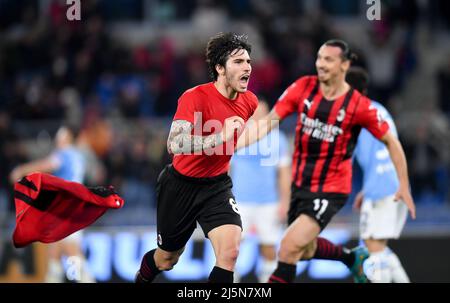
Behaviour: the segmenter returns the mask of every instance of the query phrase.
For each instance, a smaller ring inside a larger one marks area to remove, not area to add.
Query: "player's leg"
[[[300,259],[307,260],[313,258],[320,259],[337,260],[342,262],[348,266],[352,273],[356,282],[366,282],[367,280],[364,274],[362,265],[368,254],[365,248],[358,248],[351,250],[334,244],[326,239],[317,236],[328,224],[336,213],[344,206],[347,199],[347,195],[335,194],[330,194],[326,196],[320,196],[308,195],[300,196],[294,190],[290,207],[288,214],[288,221],[290,222],[298,215],[306,217],[311,224],[313,221],[318,229],[314,231],[314,237],[307,238],[308,241],[303,243],[302,253],[299,255]]]
[[[392,277],[387,258],[386,249],[387,251],[387,240],[383,239],[364,239],[365,244],[369,252],[370,256],[365,262],[364,267],[365,272],[369,280],[373,283],[392,283]]]
[[[260,283],[266,283],[273,272],[276,268],[277,267],[276,252],[276,246],[274,245],[269,245],[261,244],[259,247],[260,252],[262,259],[262,263],[261,263],[258,275],[258,279]]]
[[[302,258],[302,260],[316,259],[320,259],[340,261],[346,265],[351,268],[355,262],[356,255],[355,251],[349,249],[340,245],[337,245],[326,239],[322,237],[318,237],[308,245]]]
[[[210,240],[213,247],[216,258],[215,266],[209,276],[209,282],[216,283],[218,282],[223,283],[233,283],[233,274],[238,256],[241,237],[241,227],[233,224],[226,224],[215,228],[208,232],[208,237]]]
[[[301,214],[287,229],[281,241],[278,253],[278,262],[277,267],[270,277],[269,282],[274,283],[290,283],[294,281],[296,273],[296,265],[312,241],[317,237],[321,230],[320,226],[316,220],[305,214]]]
[[[72,234],[61,241],[60,242],[63,252],[64,256],[66,256],[66,277],[70,280],[75,282],[88,283],[96,283],[95,279],[91,273],[88,264],[81,247],[83,233],[84,232],[80,230]]]
[[[149,283],[153,281],[160,272],[164,271],[171,270],[178,261],[180,256],[184,250],[186,244],[196,227],[196,217],[199,211],[195,204],[195,198],[200,189],[198,185],[185,181],[171,166],[167,166],[161,173],[158,178],[156,187],[157,207],[157,242],[158,248],[152,250],[146,253],[142,259],[140,268],[136,274],[135,283]]]
[[[256,227],[260,244],[259,249],[261,256],[261,263],[259,267],[258,278],[259,282],[266,283],[277,266],[276,253],[276,246],[282,233],[282,227],[277,214],[278,204],[276,203],[267,203],[259,206],[257,215],[255,219]]]
[[[398,257],[387,245],[387,240],[366,239],[364,240],[371,256],[365,261],[364,268],[367,276],[372,283],[407,283],[411,282]]]
[[[391,272],[392,282],[395,283],[410,283],[410,280],[397,255],[388,247],[387,248],[387,256],[388,262]]]
[[[62,253],[61,246],[58,241],[54,243],[47,244],[48,259],[48,263],[46,276],[44,281],[47,283],[64,283],[64,269],[61,262]]]
[[[393,195],[375,202],[367,200],[363,202],[360,219],[361,229],[361,237],[364,241],[368,249],[370,256],[365,263],[364,267],[366,274],[371,282],[376,283],[409,283],[409,279],[398,257],[387,245],[389,239],[398,239],[406,221],[407,213],[407,208],[403,203],[393,201]]]
[[[257,205],[253,203],[240,203],[239,207],[239,211],[241,216],[242,225],[241,242],[245,240],[247,238],[255,223],[255,219],[257,218],[257,211],[255,211],[257,207]],[[234,278],[233,282],[238,284],[241,280],[241,278],[240,273],[236,270],[234,272]]]
[[[184,250],[184,247],[180,249],[175,251],[166,251],[160,248],[154,249],[146,253],[142,259],[140,268],[136,275],[135,280],[136,283],[151,283],[156,277],[159,274],[163,271],[171,270],[178,261],[180,257]]]
[[[207,184],[197,198],[202,208],[197,219],[204,233],[205,237],[210,239],[216,258],[216,263],[209,276],[208,282],[213,283],[233,283],[234,272],[242,236],[242,221],[236,200],[231,190],[232,186],[231,178],[227,175],[222,175],[212,178],[213,182]]]
[[[66,257],[66,277],[71,281],[83,283],[96,283],[95,279],[91,273],[89,269],[88,264],[86,258],[83,253],[81,248],[82,236],[82,231],[79,231],[60,241],[64,256]]]
[[[367,279],[365,276],[363,268],[363,264],[368,257],[368,251],[363,247],[357,247],[353,249],[350,249],[340,245],[337,245],[326,239],[321,237],[318,237],[308,245],[302,257],[302,260],[316,259],[320,259],[340,261],[346,265],[351,271],[356,283],[366,283]]]

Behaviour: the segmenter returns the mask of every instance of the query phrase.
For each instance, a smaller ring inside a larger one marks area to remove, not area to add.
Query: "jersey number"
[[[328,205],[328,200],[324,199],[316,199],[312,202],[314,203],[314,210],[316,213],[316,218],[319,220],[322,215],[325,211]]]
[[[229,202],[233,210],[234,211],[238,214],[240,214],[238,209],[237,207],[237,203],[232,197],[231,199],[230,197]]]

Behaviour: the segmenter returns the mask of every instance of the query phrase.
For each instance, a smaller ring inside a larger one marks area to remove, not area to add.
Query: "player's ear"
[[[341,67],[342,71],[346,73],[347,73],[350,67],[350,60],[346,60],[342,62]]]
[[[218,63],[215,67],[216,71],[217,71],[218,75],[224,76],[225,74],[225,70],[224,66],[223,66],[219,64]]]

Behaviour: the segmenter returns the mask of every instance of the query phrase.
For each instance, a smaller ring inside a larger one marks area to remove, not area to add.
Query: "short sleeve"
[[[299,94],[304,91],[306,86],[308,82],[306,77],[302,77],[288,87],[279,98],[276,103],[274,108],[279,117],[282,119],[297,111],[298,107],[298,103],[300,98]]]
[[[357,105],[355,116],[355,123],[367,129],[372,135],[378,139],[381,139],[389,130],[389,125],[386,121],[384,117],[379,112],[369,99],[365,97],[361,97]]]
[[[186,92],[179,98],[178,103],[177,109],[175,114],[173,120],[185,120],[194,124],[194,120],[195,106],[193,95],[192,93]]]

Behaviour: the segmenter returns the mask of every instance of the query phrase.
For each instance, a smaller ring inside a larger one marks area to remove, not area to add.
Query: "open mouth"
[[[244,75],[239,78],[239,82],[242,84],[248,84],[248,83],[250,76],[251,75]]]

